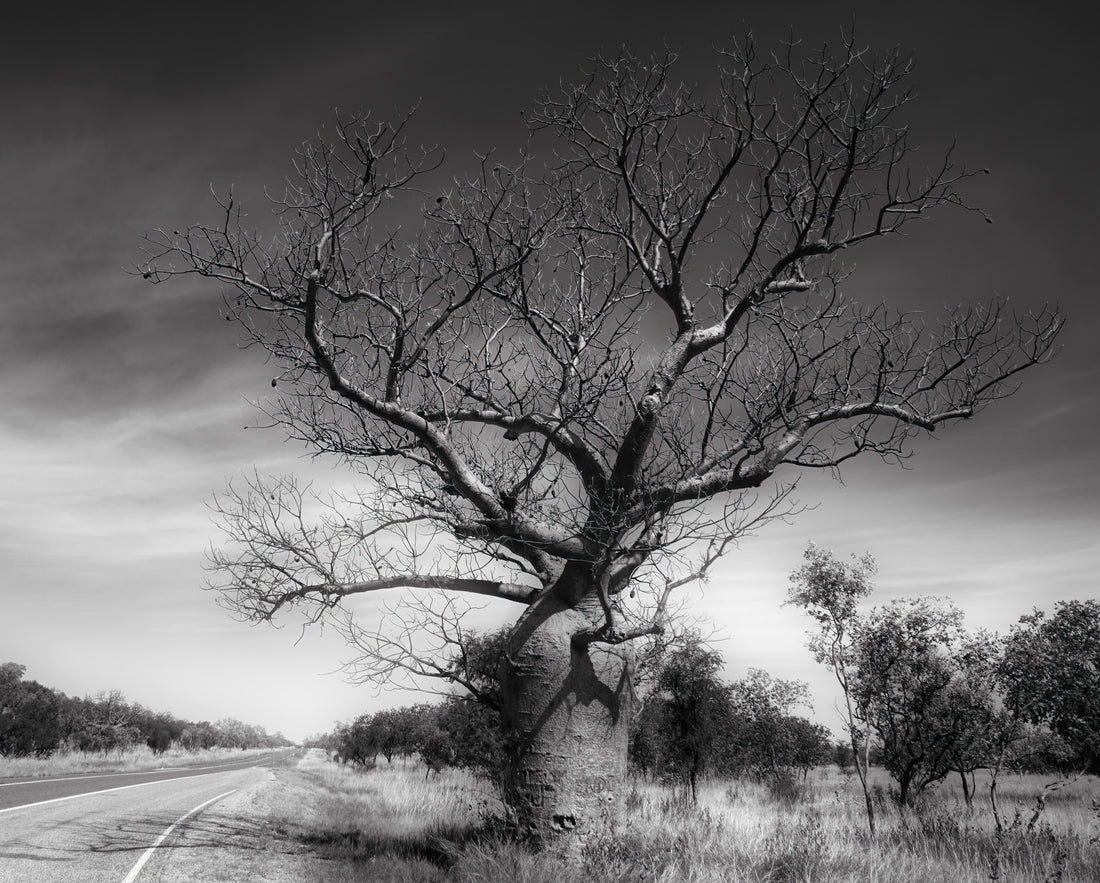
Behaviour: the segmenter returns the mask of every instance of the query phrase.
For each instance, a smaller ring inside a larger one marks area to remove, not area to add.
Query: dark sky
[[[1058,359],[1028,376],[1018,396],[924,444],[906,472],[866,463],[845,473],[845,485],[814,479],[801,494],[818,509],[744,543],[713,579],[698,607],[719,624],[734,677],[750,665],[813,681],[827,723],[829,701],[802,643],[803,622],[780,606],[787,577],[810,539],[844,553],[872,551],[881,561],[880,594],[951,593],[973,624],[1004,628],[1022,613],[1060,598],[1095,596],[1098,569],[1097,348],[1091,338],[1100,307],[1091,259],[1098,230],[1100,130],[1091,32],[1086,23],[1033,4],[785,4],[768,13],[757,3],[356,4],[266,3],[262,13],[223,4],[97,4],[75,12],[67,5],[37,4],[7,31],[0,63],[4,210],[0,215],[0,494],[0,657],[27,664],[30,676],[75,694],[117,687],[134,699],[196,719],[235,715],[299,737],[370,707],[377,700],[329,675],[342,654],[338,641],[237,625],[200,590],[202,553],[214,537],[204,501],[232,475],[253,468],[318,472],[275,434],[241,429],[255,419],[246,401],[269,391],[270,372],[255,353],[238,350],[234,326],[221,320],[217,292],[189,282],[153,289],[126,271],[139,262],[142,232],[213,218],[209,188],[234,191],[262,219],[264,185],[280,190],[294,148],[341,112],[367,110],[388,119],[420,102],[411,139],[446,147],[450,175],[462,172],[478,149],[513,154],[525,137],[522,114],[540,88],[573,77],[588,56],[626,43],[640,53],[665,44],[681,53],[680,76],[704,87],[714,63],[712,46],[748,26],[765,48],[794,31],[812,46],[855,27],[856,40],[882,49],[898,45],[915,54],[918,101],[910,109],[915,142],[931,163],[952,140],[967,164],[991,169],[967,193],[996,223],[963,212],[945,213],[900,240],[858,256],[851,292],[928,311],[1003,294],[1020,311],[1058,302],[1070,318]]]

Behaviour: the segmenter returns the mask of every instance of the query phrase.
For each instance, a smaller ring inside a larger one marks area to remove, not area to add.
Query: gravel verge
[[[263,883],[291,883],[320,880],[327,876],[321,866],[327,863],[287,836],[282,820],[309,815],[315,796],[313,790],[291,767],[269,770],[263,780],[228,796],[189,821],[141,876],[139,883]]]

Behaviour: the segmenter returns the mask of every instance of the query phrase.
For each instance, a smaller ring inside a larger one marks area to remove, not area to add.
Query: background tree
[[[664,769],[665,743],[665,707],[661,697],[652,695],[643,702],[635,717],[629,744],[629,759],[634,769],[643,776],[656,776],[662,774]]]
[[[290,479],[256,479],[217,498],[227,543],[213,554],[217,588],[238,614],[263,621],[292,605],[318,620],[360,593],[389,589],[482,594],[517,602],[524,608],[509,637],[500,698],[511,757],[505,791],[523,830],[539,838],[587,828],[617,794],[626,764],[633,639],[660,632],[673,591],[700,576],[748,529],[789,511],[790,482],[801,468],[833,468],[862,453],[897,461],[912,436],[967,417],[1013,390],[1016,373],[1047,358],[1060,320],[1053,313],[1011,320],[999,304],[958,309],[927,330],[913,314],[851,304],[839,291],[846,256],[945,206],[966,206],[957,186],[972,173],[950,159],[913,169],[904,112],[910,61],[894,52],[878,58],[848,43],[799,55],[793,44],[766,58],[747,40],[720,54],[720,70],[707,93],[676,82],[673,56],[597,60],[579,83],[545,95],[529,118],[536,138],[514,165],[489,158],[426,201],[421,230],[406,236],[394,218],[405,217],[439,155],[406,150],[403,127],[359,118],[337,124],[334,139],[302,147],[271,238],[252,231],[230,197],[216,223],[153,236],[147,279],[197,274],[227,287],[227,314],[275,361],[280,397],[266,408],[269,419],[300,441],[352,464],[363,484],[351,498],[312,496]]]
[[[900,599],[870,611],[861,621],[857,620],[853,642],[854,667],[851,685],[859,712],[876,737],[883,764],[897,783],[899,804],[906,807],[928,786],[943,779],[951,770],[960,742],[965,739],[971,723],[969,717],[971,692],[961,689],[956,654],[963,640],[962,612],[942,599],[923,597]]]
[[[420,729],[428,735],[421,737],[420,755],[430,769],[448,766],[466,769],[499,783],[503,770],[504,752],[499,715],[495,709],[471,699],[451,696],[439,705],[424,707],[422,714],[426,723]]]
[[[1019,731],[1005,713],[1001,697],[997,692],[995,675],[1001,665],[1003,643],[998,636],[982,631],[966,637],[955,659],[957,670],[942,707],[947,719],[940,727],[954,733],[954,737],[948,745],[946,763],[949,769],[959,775],[966,807],[972,807],[975,790],[975,774],[977,770],[989,769],[995,764],[1000,742],[1011,744],[1014,733]]]
[[[1051,616],[1038,610],[1021,618],[1008,636],[1002,666],[1006,705],[1029,723],[1046,727],[1066,745],[1068,762],[1081,771],[1100,773],[1100,601],[1058,601]]]
[[[66,697],[34,681],[24,680],[25,667],[13,662],[0,664],[0,756],[49,755],[57,748],[62,734],[62,718]]]
[[[805,554],[808,563],[793,575],[790,602],[804,607],[822,626],[809,642],[817,658],[835,671],[845,696],[845,713],[857,755],[857,770],[867,771],[872,752],[898,783],[900,804],[907,805],[928,786],[957,771],[968,807],[973,802],[975,770],[988,769],[990,802],[998,831],[1004,827],[997,791],[1001,771],[1057,771],[1060,775],[1038,795],[1028,830],[1037,823],[1049,795],[1095,764],[1095,740],[1100,718],[1095,671],[1100,660],[1100,604],[1093,601],[1058,602],[1051,617],[1039,610],[1023,618],[1006,638],[982,632],[970,636],[962,630],[962,613],[940,598],[901,599],[861,615],[855,605],[869,594],[873,561],[868,557],[851,566],[835,561],[831,554],[811,546]],[[869,822],[873,825],[873,804],[865,787]]]
[[[377,736],[378,730],[373,725],[372,714],[363,714],[348,723],[340,726],[335,731],[331,750],[335,751],[341,761],[373,769],[380,749]]]
[[[838,740],[830,746],[830,759],[843,773],[850,773],[854,768],[856,760],[850,741],[844,740]]]
[[[191,751],[216,747],[271,747],[290,744],[282,735],[268,736],[263,729],[232,720],[221,721],[216,727],[207,722],[191,723],[166,712],[154,712],[138,703],[132,703],[117,689],[82,698],[71,697],[35,682],[24,680],[25,666],[11,662],[0,665],[0,755],[48,755],[58,749],[103,753],[126,750],[143,743],[157,755],[177,746]]]
[[[165,712],[156,713],[136,705],[137,719],[135,723],[141,738],[154,753],[159,754],[165,752],[174,744],[178,744],[188,723]]]
[[[218,742],[218,735],[213,725],[207,721],[202,721],[186,726],[181,735],[181,744],[189,751],[205,750],[215,747]]]
[[[77,748],[82,751],[107,753],[126,750],[139,741],[140,732],[135,724],[135,711],[120,690],[100,691],[93,697],[88,697],[73,703],[77,722],[73,736]]]
[[[798,772],[805,783],[810,770],[831,762],[835,756],[831,742],[831,734],[828,728],[797,715],[787,715],[781,720],[783,739],[783,743],[787,750],[784,761],[786,766]]]
[[[353,664],[354,677],[359,680],[371,680],[401,671],[417,675],[421,689],[451,698],[458,692],[462,696],[500,712],[500,673],[506,652],[508,628],[485,632],[463,629],[453,600],[448,599],[443,620],[454,628],[439,632],[439,643],[427,646],[417,637],[430,636],[434,628],[425,620],[422,629],[412,628],[413,622],[407,620],[397,636],[376,633],[368,636],[352,621],[347,623],[348,632],[361,647],[368,648],[363,657]],[[431,622],[438,623],[440,618],[430,614],[427,608],[420,607],[420,612],[428,616]],[[441,687],[435,691],[428,686],[433,680],[442,682]]]
[[[654,706],[660,709],[661,750],[663,766],[677,774],[688,788],[693,802],[697,801],[698,782],[703,773],[713,764],[731,736],[734,726],[730,689],[719,677],[723,662],[720,653],[691,645],[671,654],[658,675],[656,686],[657,693],[651,698]]]
[[[748,770],[775,783],[783,782],[795,768],[807,774],[809,768],[823,762],[828,745],[828,737],[826,729],[792,713],[795,707],[809,704],[808,689],[806,683],[773,678],[761,669],[750,669],[747,677],[733,682],[730,688],[730,698],[738,732],[730,734],[730,749],[725,761],[728,768]]]
[[[381,753],[390,764],[396,756],[408,757],[417,753],[420,747],[422,710],[413,706],[393,709],[383,709],[370,717],[371,738],[377,746],[377,752]]]
[[[776,679],[758,669],[750,669],[746,677],[728,684],[718,676],[723,663],[721,655],[696,642],[668,653],[656,674],[655,689],[646,699],[632,729],[631,759],[638,771],[681,782],[696,800],[700,778],[712,772],[761,778],[774,785],[788,784],[797,771],[805,777],[811,767],[827,761],[830,752],[828,730],[792,713],[795,707],[808,702],[805,683]]]
[[[1005,762],[1024,732],[1002,709],[997,672],[1001,670],[1001,643],[996,636],[983,633],[968,636],[962,628],[962,613],[946,600],[926,597],[898,600],[861,614],[856,605],[870,594],[874,562],[869,556],[849,565],[836,561],[831,554],[811,545],[805,554],[808,563],[793,575],[790,602],[805,608],[822,626],[809,643],[817,659],[835,671],[844,696],[844,714],[864,790],[869,822],[873,828],[874,810],[865,775],[873,753],[898,784],[900,804],[908,805],[926,788],[955,771],[961,776],[965,803],[972,805],[974,771],[995,766],[998,753]]]
[[[1048,796],[1084,771],[1097,771],[1100,721],[1100,603],[1088,600],[1057,602],[1053,616],[1038,610],[1021,618],[1003,642],[1000,655],[986,674],[1003,701],[992,728],[989,795],[994,819],[999,832],[1006,825],[998,803],[999,774],[1006,769],[1058,770],[1059,777],[1045,786],[1037,798],[1028,829],[1033,827],[1043,812]]]
[[[875,837],[874,805],[868,779],[870,763],[871,738],[866,705],[868,697],[856,691],[857,663],[855,640],[859,624],[858,604],[873,592],[873,578],[878,568],[870,554],[849,563],[836,560],[831,553],[812,544],[804,552],[805,564],[791,575],[788,602],[803,609],[818,625],[818,631],[809,633],[809,646],[816,660],[834,673],[843,697],[841,712],[848,734],[855,768],[863,793],[870,834]]]

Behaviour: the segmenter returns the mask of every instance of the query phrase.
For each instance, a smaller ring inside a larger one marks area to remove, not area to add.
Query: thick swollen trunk
[[[504,782],[505,798],[514,814],[520,835],[542,843],[567,834],[583,836],[616,809],[626,772],[628,743],[633,701],[633,655],[629,645],[576,644],[572,638],[580,631],[600,622],[602,615],[594,593],[585,591],[577,601],[552,591],[530,607],[513,628],[502,668],[502,713],[509,757]]]

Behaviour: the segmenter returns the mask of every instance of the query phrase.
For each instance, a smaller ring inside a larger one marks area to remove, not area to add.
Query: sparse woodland
[[[327,815],[283,819],[292,835],[308,839],[350,879],[453,880],[760,880],[881,881],[914,880],[1093,881],[1100,868],[1100,603],[1058,601],[1051,611],[1026,613],[1006,636],[966,632],[960,611],[944,599],[912,598],[869,608],[873,559],[842,561],[812,545],[791,581],[791,603],[804,607],[821,629],[810,632],[810,646],[844,686],[845,739],[830,744],[827,731],[791,711],[806,704],[804,687],[755,670],[731,684],[721,679],[721,655],[696,643],[680,647],[661,660],[632,728],[628,797],[622,814],[606,817],[575,855],[533,852],[502,837],[508,807],[500,801],[500,729],[488,706],[462,687],[459,665],[454,690],[445,702],[363,716],[312,743],[340,761],[339,768],[316,757],[307,763],[309,787],[326,794]],[[484,652],[502,646],[502,635],[476,636],[469,644]],[[479,691],[494,695],[484,680]]]

